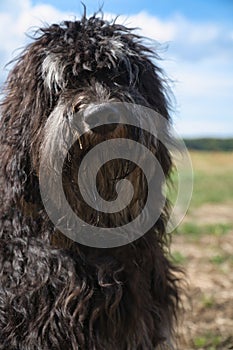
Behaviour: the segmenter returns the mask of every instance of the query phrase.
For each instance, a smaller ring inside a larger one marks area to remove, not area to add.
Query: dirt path
[[[185,267],[189,283],[188,299],[185,300],[185,313],[180,338],[180,350],[208,349],[211,350],[226,350],[233,349],[233,265],[232,254],[233,232],[231,231],[226,234],[219,236],[204,235],[194,239],[185,235],[178,235],[173,238],[172,251],[182,253],[183,265]]]
[[[194,210],[190,212],[188,216],[184,218],[184,222],[192,221],[203,225],[204,224],[213,224],[228,223],[232,223],[233,217],[233,203],[226,204],[216,203],[218,204],[214,204],[210,203],[212,204],[205,204]]]

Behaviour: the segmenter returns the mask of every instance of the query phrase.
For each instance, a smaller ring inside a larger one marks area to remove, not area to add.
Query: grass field
[[[193,165],[194,173],[194,189],[191,204],[191,209],[202,205],[208,203],[218,203],[220,204],[233,203],[233,153],[192,152],[191,155]]]
[[[192,198],[189,209],[183,221],[173,235],[172,253],[174,261],[185,268],[189,284],[188,295],[184,300],[185,310],[183,323],[180,333],[180,350],[194,350],[198,349],[219,350],[226,350],[233,349],[233,241],[233,153],[199,152],[191,152],[194,174],[194,186]]]

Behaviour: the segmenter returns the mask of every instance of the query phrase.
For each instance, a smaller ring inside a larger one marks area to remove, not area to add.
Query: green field
[[[194,175],[194,189],[191,204],[191,209],[202,205],[206,203],[220,203],[224,204],[229,203],[233,203],[233,153],[205,152],[190,152],[193,165]]]
[[[183,326],[180,336],[180,349],[189,350],[201,349],[216,350],[225,350],[233,348],[233,276],[232,272],[233,268],[233,152],[200,152],[192,151],[190,153],[193,165],[194,183],[192,198],[188,212],[177,230],[173,234],[172,254],[174,261],[185,268],[189,284],[188,295],[185,302],[185,312]],[[173,175],[176,183],[176,174]]]

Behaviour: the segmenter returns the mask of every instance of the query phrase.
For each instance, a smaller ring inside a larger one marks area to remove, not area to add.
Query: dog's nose
[[[119,113],[116,108],[110,105],[98,105],[100,106],[95,106],[87,109],[84,114],[84,118],[85,122],[93,132],[103,134],[111,132],[115,130],[118,124],[120,119],[119,117]]]

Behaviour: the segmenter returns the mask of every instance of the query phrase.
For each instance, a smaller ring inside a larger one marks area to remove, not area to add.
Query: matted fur
[[[165,229],[168,218],[168,202],[152,229],[135,242],[118,248],[102,249],[87,247],[72,241],[56,230],[48,217],[41,200],[38,177],[42,149],[46,152],[48,161],[45,165],[45,171],[52,167],[52,152],[62,152],[62,133],[79,110],[85,110],[88,106],[108,102],[128,102],[149,107],[169,120],[168,106],[162,73],[155,63],[156,55],[142,44],[143,40],[129,29],[114,23],[109,23],[95,15],[88,19],[84,15],[81,21],[65,22],[60,25],[55,24],[39,31],[33,43],[26,48],[10,73],[5,86],[5,95],[1,108],[1,169],[0,188],[1,194],[0,254],[1,270],[0,307],[0,328],[1,338],[0,349],[17,350],[67,350],[75,349],[142,350],[170,348],[179,299],[179,290],[176,269],[168,259],[167,246],[168,240]],[[147,188],[142,171],[128,161],[118,160],[103,167],[97,177],[100,194],[107,200],[115,198],[115,179],[129,178],[134,185],[135,192],[131,207],[125,210],[119,215],[111,214],[109,219],[93,214],[80,197],[76,180],[80,161],[90,148],[105,139],[107,133],[110,138],[127,137],[142,143],[155,153],[166,177],[170,174],[172,164],[169,153],[163,144],[154,140],[149,134],[125,125],[117,125],[114,129],[88,131],[71,149],[64,165],[63,184],[66,195],[74,210],[92,225],[113,226],[121,225],[135,217],[145,201]],[[53,150],[53,140],[60,140],[58,149]]]

